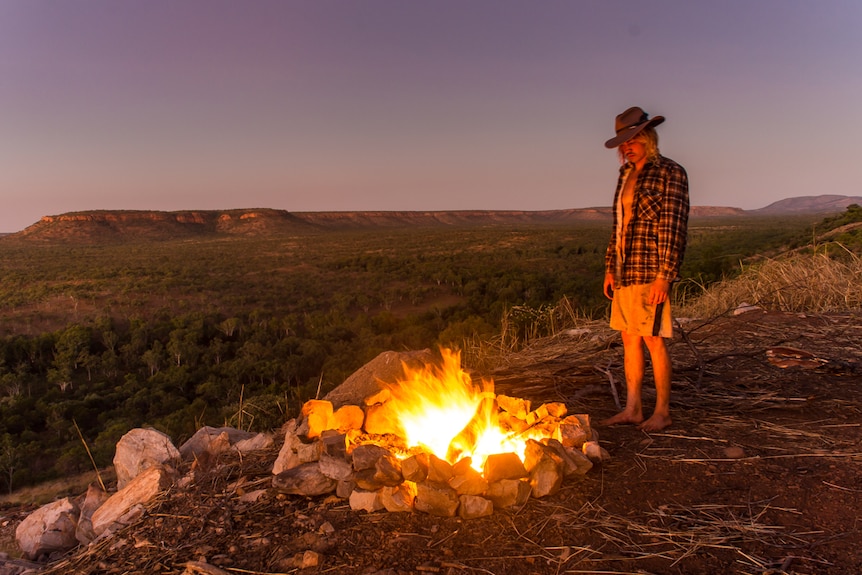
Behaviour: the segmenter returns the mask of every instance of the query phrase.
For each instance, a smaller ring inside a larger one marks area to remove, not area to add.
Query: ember
[[[285,442],[273,471],[275,487],[288,494],[317,495],[333,491],[340,497],[348,498],[353,508],[371,511],[385,508],[391,511],[417,510],[448,517],[457,513],[466,518],[490,514],[493,508],[524,504],[528,496],[541,497],[557,492],[564,477],[585,473],[606,454],[599,446],[587,414],[568,415],[564,403],[546,403],[533,410],[528,400],[495,394],[491,380],[476,386],[461,368],[459,354],[443,349],[441,366],[428,365],[414,370],[403,364],[405,377],[365,399],[362,407],[347,404],[334,411],[330,401],[312,400],[303,405],[302,418],[286,431]]]

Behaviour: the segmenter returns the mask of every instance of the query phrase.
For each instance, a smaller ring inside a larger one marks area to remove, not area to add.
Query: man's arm
[[[656,279],[667,281],[668,287],[678,276],[686,246],[689,209],[688,177],[686,171],[676,163],[672,165],[666,178],[664,196],[659,222],[657,243],[659,259],[659,268]]]

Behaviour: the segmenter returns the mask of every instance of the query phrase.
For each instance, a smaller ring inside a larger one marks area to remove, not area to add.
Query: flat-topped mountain
[[[168,240],[222,236],[247,236],[277,233],[305,233],[317,231],[385,228],[403,228],[514,225],[518,224],[541,225],[587,222],[611,222],[612,214],[610,206],[574,209],[533,211],[504,210],[297,212],[266,208],[252,209],[164,211],[102,210],[76,212],[47,216],[20,232],[5,237],[10,238],[45,241],[77,241]],[[757,210],[746,211],[739,208],[715,206],[691,206],[691,217],[722,217],[840,212],[853,203],[862,204],[862,197],[823,195],[784,199]]]
[[[197,210],[168,212],[154,211],[99,210],[47,216],[20,232],[6,236],[10,238],[46,241],[102,241],[132,239],[165,240],[223,235],[228,236],[264,235],[274,233],[304,233],[316,231],[383,228],[485,226],[524,224],[531,225],[563,224],[581,222],[610,222],[612,218],[611,207],[539,211],[505,211],[483,210],[443,211],[365,211],[343,212],[292,212],[274,209]],[[707,216],[731,216],[744,215],[743,211],[737,208],[706,208],[694,207],[691,214]]]

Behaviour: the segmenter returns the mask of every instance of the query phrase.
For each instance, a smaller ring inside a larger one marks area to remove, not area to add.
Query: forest
[[[0,489],[9,490],[111,463],[116,442],[133,427],[149,426],[161,430],[180,443],[202,425],[227,425],[256,431],[276,429],[308,399],[324,394],[382,351],[465,346],[499,337],[503,318],[512,318],[511,310],[542,310],[564,299],[584,318],[604,318],[609,307],[601,292],[604,252],[610,230],[608,224],[586,222],[567,226],[483,226],[330,231],[243,237],[79,244],[0,239]],[[745,262],[809,245],[814,236],[862,219],[862,210],[852,205],[844,215],[824,216],[702,218],[690,222],[688,247],[677,297],[692,297],[711,283],[737,274]],[[530,322],[528,312],[522,325],[508,323],[520,342],[550,334]],[[862,243],[850,231],[844,241]]]

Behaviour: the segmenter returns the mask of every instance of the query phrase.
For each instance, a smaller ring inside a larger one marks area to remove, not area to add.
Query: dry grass
[[[563,334],[577,335],[578,330],[588,330],[588,326],[594,326],[596,322],[581,311],[576,309],[566,296],[555,304],[533,308],[529,306],[515,306],[505,311],[501,324],[500,335],[490,340],[481,340],[477,338],[463,342],[462,359],[463,364],[475,369],[482,370],[505,364],[512,355],[527,349],[537,342],[542,342],[544,346],[550,340],[556,339]]]
[[[12,494],[6,494],[0,495],[0,506],[6,505],[10,506],[25,505],[42,505],[53,501],[60,497],[67,496],[76,496],[86,492],[88,486],[92,483],[110,482],[115,480],[114,469],[110,467],[98,471],[94,470],[75,475],[65,477],[40,484],[15,490]]]
[[[722,281],[703,289],[692,282],[682,286],[680,300],[676,312],[676,316],[704,318],[720,316],[744,304],[755,305],[770,311],[819,313],[862,309],[862,258],[849,252],[842,258],[831,257],[827,252],[827,246],[822,246],[803,252],[796,252],[781,258],[764,260],[743,269],[741,275],[733,279]],[[698,292],[693,298],[689,295]]]

